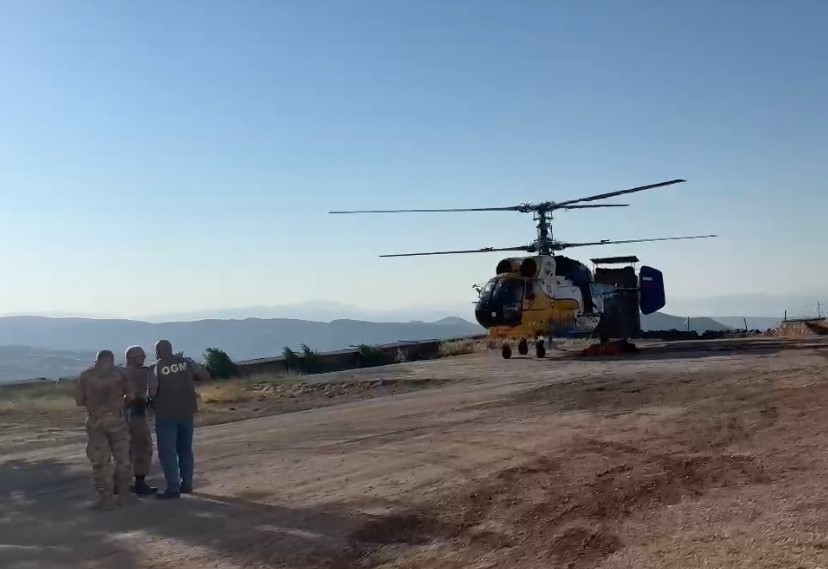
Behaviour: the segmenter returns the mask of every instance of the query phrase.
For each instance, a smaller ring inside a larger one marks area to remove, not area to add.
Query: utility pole
[[[821,308],[820,301],[817,301],[818,317],[819,318],[821,318]]]

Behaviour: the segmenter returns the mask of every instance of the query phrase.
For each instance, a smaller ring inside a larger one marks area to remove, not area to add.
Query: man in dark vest
[[[193,486],[194,458],[192,448],[194,424],[194,417],[198,410],[198,398],[195,387],[195,379],[208,380],[210,375],[200,366],[190,359],[175,354],[169,340],[159,340],[155,346],[157,359],[150,367],[149,386],[148,390],[155,413],[155,424],[157,452],[166,480],[166,490],[156,496],[160,499],[172,499],[179,498],[181,493],[191,493]]]

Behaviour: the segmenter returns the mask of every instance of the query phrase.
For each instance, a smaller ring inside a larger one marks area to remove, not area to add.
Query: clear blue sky
[[[828,207],[824,167],[828,150],[828,3],[815,0],[786,3],[768,0],[629,2],[362,1],[228,2],[24,1],[0,3],[0,266],[0,312],[51,311],[108,314],[134,314],[232,306],[284,304],[322,298],[357,305],[464,305],[475,297],[470,285],[490,277],[499,255],[378,260],[379,253],[522,244],[533,239],[532,217],[514,213],[359,217],[327,216],[328,209],[507,205],[532,200],[558,200],[681,177],[687,184],[628,197],[628,209],[561,213],[556,235],[563,240],[621,239],[718,232],[720,239],[571,250],[580,257],[633,253],[665,271],[670,297],[688,299],[735,293],[812,290],[828,284],[828,269],[812,260],[823,247]]]

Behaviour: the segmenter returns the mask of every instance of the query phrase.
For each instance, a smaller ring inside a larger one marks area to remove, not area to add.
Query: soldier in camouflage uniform
[[[130,381],[136,393],[136,399],[127,405],[127,412],[130,437],[130,457],[135,478],[135,483],[131,490],[138,495],[150,495],[157,493],[157,488],[149,486],[144,479],[149,472],[153,451],[153,445],[147,413],[147,393],[149,374],[149,368],[144,365],[146,354],[141,346],[132,346],[126,350],[125,357],[126,363],[123,369]]]
[[[134,399],[134,389],[122,370],[114,365],[114,354],[108,350],[102,350],[97,355],[95,364],[82,372],[76,386],[76,404],[87,409],[86,429],[88,437],[86,453],[92,465],[93,475],[98,500],[92,508],[99,509],[110,509],[115,505],[111,457],[115,459],[115,472],[119,493],[118,502],[124,505],[134,502],[135,497],[130,495],[128,488],[131,477],[131,468],[129,458],[129,434],[126,419],[124,415],[124,402]]]

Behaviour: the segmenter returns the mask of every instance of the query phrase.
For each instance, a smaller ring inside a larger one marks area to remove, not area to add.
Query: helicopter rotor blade
[[[405,209],[383,210],[345,210],[329,211],[328,214],[362,214],[367,213],[371,214],[404,213],[435,213],[458,212],[479,212],[502,211],[513,211],[525,213],[538,210],[542,208],[551,209],[579,209],[613,207],[628,207],[630,204],[582,204],[562,206],[561,208],[551,202],[545,202],[538,204],[524,204],[513,206],[476,208],[445,208],[423,209]]]
[[[657,238],[638,239],[630,240],[603,240],[595,242],[567,243],[557,243],[555,249],[565,249],[575,247],[595,246],[604,245],[624,244],[635,243],[659,241],[714,238],[718,235],[700,235],[696,236],[684,236]]]
[[[532,245],[524,245],[524,246],[497,248],[490,247],[478,249],[466,250],[437,251],[433,252],[404,253],[402,254],[390,254],[378,255],[383,258],[396,257],[429,256],[434,255],[466,254],[479,253],[513,251],[533,252],[537,249]]]
[[[386,210],[361,210],[339,211],[329,211],[328,214],[350,214],[373,213],[433,213],[456,212],[473,212],[496,211],[520,211],[521,206],[508,206],[504,207],[478,208],[456,208],[434,209],[408,209]]]
[[[653,189],[680,183],[687,181],[683,179],[675,179],[669,181],[637,187],[629,189],[590,196],[556,203],[556,208],[558,208],[581,202],[601,200],[611,197]]]
[[[629,204],[576,204],[576,205],[554,206],[558,209],[588,209],[592,208],[613,207],[629,207]]]

